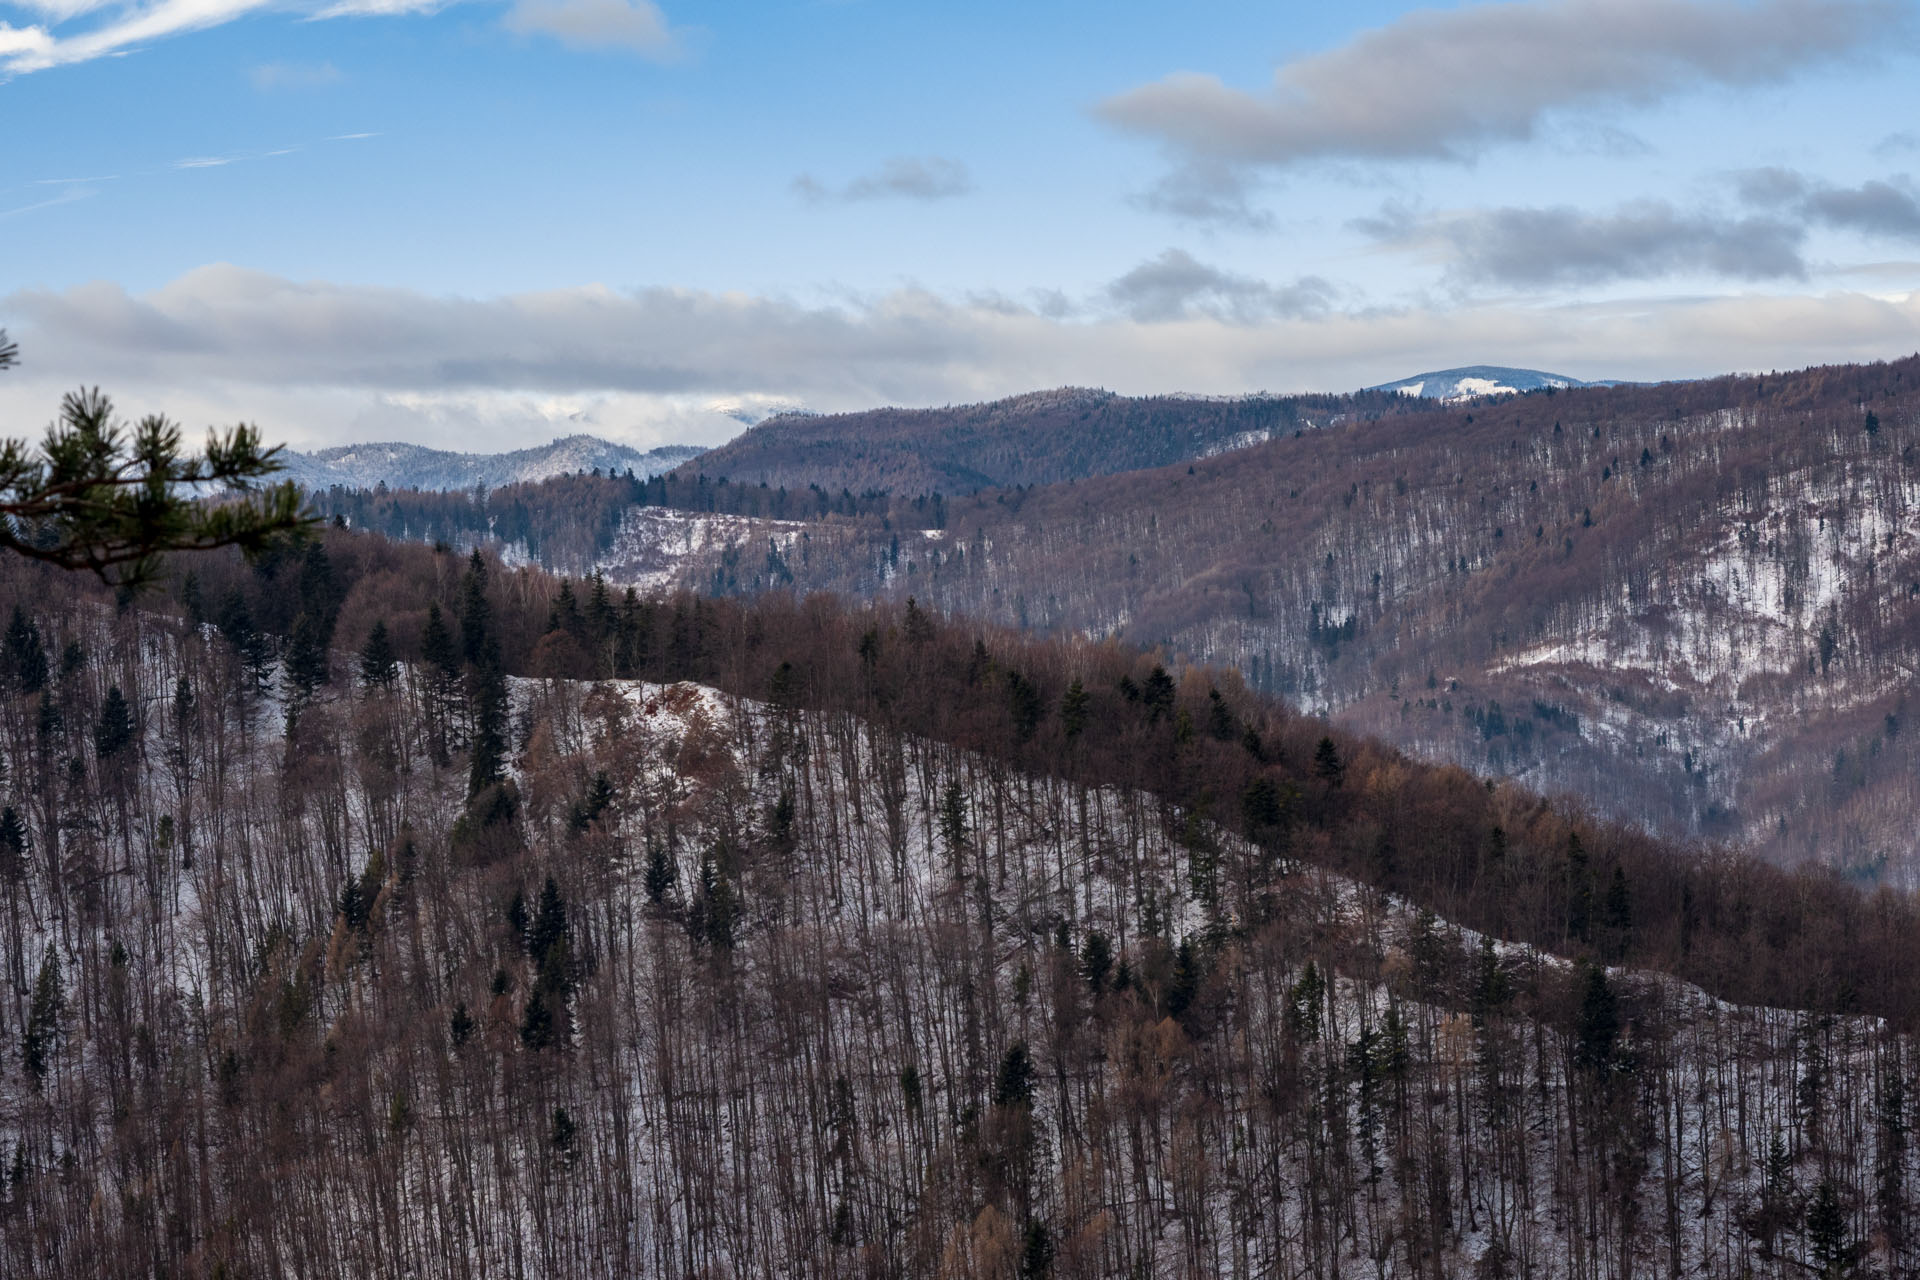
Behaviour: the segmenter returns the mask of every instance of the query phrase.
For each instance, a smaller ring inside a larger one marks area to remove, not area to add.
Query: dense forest
[[[1216,671],[1105,642],[1031,636],[897,602],[644,595],[338,527],[267,557],[182,560],[167,597],[116,597],[54,572],[0,562],[0,875],[2,1271],[26,1275],[1540,1276],[1910,1274],[1914,1266],[1918,907],[1908,898],[1652,838],[1329,728]]]
[[[1920,360],[1688,383],[1539,393],[1346,423],[1172,467],[950,499],[931,539],[897,502],[888,519],[809,525],[804,560],[789,551],[790,531],[744,528],[683,566],[681,580],[713,592],[795,586],[898,599],[911,593],[948,611],[1044,632],[1116,637],[1239,669],[1248,682],[1423,755],[1573,793],[1669,835],[1741,841],[1787,863],[1819,858],[1866,882],[1917,883],[1912,823],[1920,761],[1907,705],[1920,619]]]

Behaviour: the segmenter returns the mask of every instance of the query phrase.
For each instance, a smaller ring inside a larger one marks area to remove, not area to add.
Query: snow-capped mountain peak
[[[1428,372],[1372,387],[1367,390],[1399,392],[1412,397],[1450,401],[1493,395],[1512,394],[1549,388],[1567,388],[1594,385],[1608,385],[1606,381],[1590,382],[1563,375],[1535,370],[1481,365]]]

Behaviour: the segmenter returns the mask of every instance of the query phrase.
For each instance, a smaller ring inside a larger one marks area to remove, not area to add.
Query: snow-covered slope
[[[1498,366],[1478,365],[1423,373],[1371,388],[1367,390],[1398,392],[1416,398],[1454,400],[1491,395],[1510,394],[1549,388],[1564,388],[1609,384],[1605,382],[1589,382],[1554,373]]]
[[[496,486],[594,470],[619,473],[630,470],[640,478],[663,473],[706,451],[697,446],[671,445],[645,451],[580,433],[527,449],[497,454],[461,453],[396,442],[345,445],[306,454],[290,452],[284,455],[287,477],[309,489],[324,489],[334,485],[369,489],[381,483],[390,488],[446,490]]]

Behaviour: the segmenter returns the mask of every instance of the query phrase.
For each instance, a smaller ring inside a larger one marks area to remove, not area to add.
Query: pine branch
[[[0,549],[64,568],[85,570],[116,586],[137,587],[152,581],[165,553],[235,547],[255,555],[280,537],[299,534],[316,520],[293,483],[262,484],[281,469],[278,447],[265,447],[257,428],[241,424],[226,432],[210,431],[203,453],[183,453],[180,427],[159,415],[148,415],[130,428],[114,420],[111,400],[96,388],[68,394],[38,448],[18,439],[0,440]],[[0,370],[18,363],[18,349],[0,330]]]

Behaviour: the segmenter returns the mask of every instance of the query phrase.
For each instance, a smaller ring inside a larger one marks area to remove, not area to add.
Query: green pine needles
[[[210,433],[203,453],[184,452],[180,428],[161,415],[149,415],[130,425],[115,418],[111,400],[96,388],[69,393],[38,446],[19,439],[0,440],[0,548],[64,568],[86,570],[115,585],[134,588],[152,581],[165,553],[237,546],[248,553],[263,550],[275,537],[300,530],[311,522],[299,489],[290,482],[260,485],[280,469],[276,448],[265,448],[257,428],[245,425]],[[0,370],[17,364],[18,348],[0,331]]]

